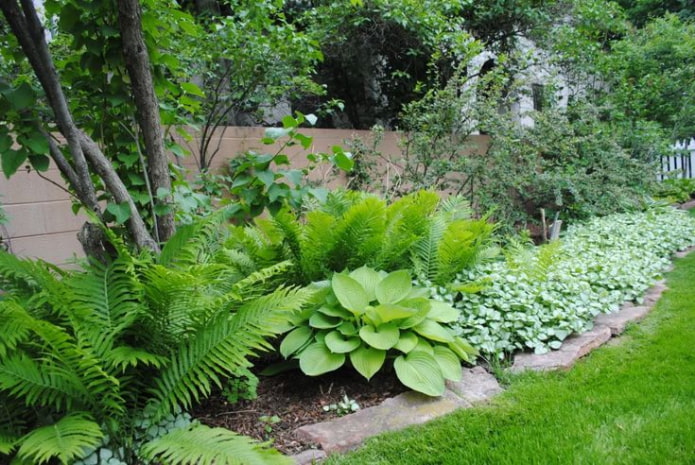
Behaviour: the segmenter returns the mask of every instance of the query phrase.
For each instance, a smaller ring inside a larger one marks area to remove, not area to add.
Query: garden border
[[[299,465],[306,465],[326,458],[329,454],[346,451],[358,447],[368,438],[381,433],[423,423],[462,408],[469,408],[486,401],[503,391],[495,378],[480,366],[465,369],[461,382],[447,382],[447,389],[442,397],[433,398],[411,391],[386,400],[379,405],[361,410],[343,417],[298,428],[295,433],[303,440],[320,444],[322,449],[310,449],[290,457]],[[570,368],[581,358],[624,332],[628,324],[641,320],[649,313],[667,288],[665,280],[658,280],[646,292],[641,306],[626,301],[617,312],[597,315],[593,329],[584,333],[571,336],[564,341],[560,349],[543,354],[524,353],[516,354],[509,371],[516,373],[527,371],[550,371]],[[682,258],[695,250],[694,246],[675,253],[672,258]],[[672,264],[667,271],[673,269]]]

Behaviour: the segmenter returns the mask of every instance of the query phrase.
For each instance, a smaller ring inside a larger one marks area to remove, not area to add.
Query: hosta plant
[[[338,369],[348,361],[362,376],[369,379],[391,359],[398,379],[410,388],[431,396],[438,396],[444,393],[445,379],[458,380],[461,376],[461,360],[469,361],[476,353],[464,340],[455,336],[447,324],[458,320],[459,312],[448,304],[428,298],[428,290],[413,287],[409,272],[403,269],[388,274],[364,266],[349,273],[336,273],[325,287],[325,297],[319,305],[304,314],[297,327],[285,336],[279,349],[285,357],[297,357],[302,371],[307,375],[316,376]]]

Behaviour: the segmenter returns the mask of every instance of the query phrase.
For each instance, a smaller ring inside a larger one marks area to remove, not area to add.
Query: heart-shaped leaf
[[[326,334],[324,342],[330,351],[334,353],[348,353],[360,346],[361,342],[359,338],[354,336],[350,337],[345,337],[338,331],[334,330]]]
[[[372,347],[383,350],[388,350],[397,344],[400,334],[398,327],[392,324],[386,324],[375,327],[371,325],[363,326],[359,332],[360,338]]]
[[[417,313],[416,309],[401,306],[393,304],[382,304],[368,310],[367,314],[371,320],[378,324],[388,323],[389,322],[395,320],[408,318],[413,316]]]
[[[354,368],[368,380],[383,366],[386,355],[386,351],[364,346],[363,346],[350,353],[350,360]]]
[[[376,285],[375,292],[377,300],[382,304],[393,304],[405,299],[410,293],[412,289],[412,279],[408,270],[399,270],[389,274]]]
[[[346,358],[344,354],[336,354],[331,352],[323,342],[317,342],[310,345],[302,351],[299,357],[300,368],[302,372],[310,376],[316,376],[336,370],[344,364]]]
[[[428,318],[441,323],[450,323],[456,321],[460,315],[460,311],[450,305],[446,303],[434,300],[430,300],[430,311],[428,314]]]
[[[283,357],[287,358],[299,350],[310,341],[313,335],[313,330],[310,328],[305,326],[301,326],[288,333],[284,338],[279,349]]]
[[[316,312],[312,314],[309,320],[309,325],[314,328],[325,329],[334,328],[338,326],[342,323],[342,319],[335,317],[328,316],[320,312]]]
[[[404,353],[408,353],[415,348],[418,344],[419,337],[414,333],[410,331],[404,331],[406,332],[401,332],[398,343],[392,348],[394,348]]]
[[[326,306],[324,305],[317,309],[317,311],[323,313],[324,315],[341,318],[342,319],[350,319],[354,316],[348,311],[342,308],[335,306]]]
[[[448,379],[453,381],[457,381],[461,378],[462,374],[461,362],[455,353],[446,347],[439,345],[433,347],[434,357],[440,368],[445,379]]]
[[[349,276],[359,283],[362,286],[366,293],[370,302],[376,299],[375,289],[377,284],[382,279],[377,271],[369,267],[363,266],[351,272]]]
[[[459,337],[455,337],[453,342],[448,344],[448,347],[462,360],[470,362],[474,357],[478,355],[478,351],[467,342]]]
[[[347,336],[353,336],[358,334],[358,330],[354,323],[350,322],[351,321],[347,321],[345,322],[344,322],[336,328],[342,335]]]
[[[332,279],[332,287],[336,297],[342,306],[356,315],[361,315],[366,309],[370,302],[368,295],[362,286],[355,279],[343,274],[335,273]]]
[[[422,351],[411,351],[407,356],[398,356],[394,361],[394,366],[398,379],[406,386],[414,390],[433,397],[443,395],[445,388],[445,381],[440,368],[434,357],[434,356]]]

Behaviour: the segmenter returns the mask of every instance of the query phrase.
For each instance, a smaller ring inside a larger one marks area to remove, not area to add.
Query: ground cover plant
[[[535,373],[511,378],[507,391],[492,401],[490,405],[459,411],[443,419],[409,430],[372,439],[364,448],[350,455],[332,457],[326,462],[331,465],[384,464],[396,463],[408,465],[440,463],[501,464],[524,464],[609,463],[619,465],[641,463],[691,463],[695,446],[695,432],[692,427],[692,413],[695,408],[695,361],[692,356],[692,339],[695,332],[695,286],[695,254],[675,262],[675,270],[667,275],[667,290],[650,315],[642,322],[629,328],[618,344],[597,350],[568,372]]]
[[[116,257],[108,263],[91,262],[78,271],[62,270],[40,261],[23,260],[0,252],[0,280],[3,293],[0,310],[0,460],[20,464],[69,463],[117,465],[147,463],[189,464],[286,463],[286,459],[276,452],[225,429],[208,427],[192,420],[185,412],[229,376],[243,374],[250,365],[249,357],[271,347],[265,339],[285,330],[289,317],[311,298],[310,290],[278,286],[271,278],[286,269],[286,263],[251,275],[241,275],[224,263],[224,255],[219,255],[218,218],[180,228],[157,257],[149,251],[133,254],[111,234]]]
[[[668,265],[671,253],[695,243],[695,223],[683,211],[668,207],[654,206],[646,211],[612,215],[571,226],[559,242],[536,248],[519,247],[507,253],[506,260],[484,263],[472,270],[461,273],[452,288],[461,288],[465,291],[458,294],[439,287],[441,297],[449,299],[461,313],[457,326],[460,334],[481,352],[501,357],[513,351],[532,349],[540,353],[559,347],[568,335],[590,329],[597,314],[616,310],[623,301],[637,300]],[[479,283],[479,288],[471,287],[470,282]]]

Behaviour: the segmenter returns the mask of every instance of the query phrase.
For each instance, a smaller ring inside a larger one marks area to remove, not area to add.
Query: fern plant
[[[297,283],[306,284],[329,277],[334,272],[366,266],[387,271],[410,268],[419,280],[445,285],[459,272],[473,265],[490,245],[494,226],[485,219],[471,219],[471,210],[465,202],[455,197],[442,201],[436,193],[425,191],[413,193],[390,204],[376,196],[350,192],[338,191],[328,196],[327,203],[299,218],[286,209],[271,219],[259,219],[254,226],[236,228],[228,247],[239,261],[239,266],[250,265],[265,266],[275,261],[289,259],[294,263],[292,278]]]
[[[249,366],[248,357],[271,347],[265,339],[286,330],[288,319],[310,299],[310,291],[296,288],[272,288],[268,280],[287,269],[288,263],[280,263],[246,277],[227,264],[215,219],[180,229],[158,257],[146,252],[134,255],[113,238],[118,256],[109,264],[89,263],[74,271],[62,271],[44,262],[19,259],[6,253],[0,253],[0,288],[6,290],[0,301],[0,461],[16,464],[73,463],[97,454],[105,464],[165,463],[170,464],[265,464],[288,463],[283,456],[232,432],[204,426],[181,416],[182,412],[207,395],[226,378],[239,373]]]

